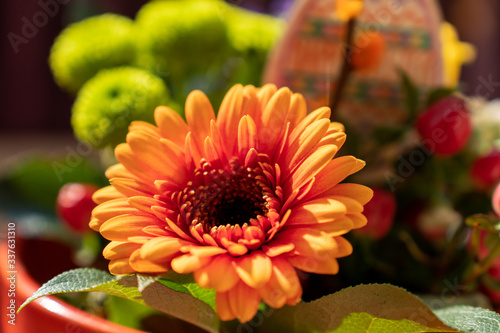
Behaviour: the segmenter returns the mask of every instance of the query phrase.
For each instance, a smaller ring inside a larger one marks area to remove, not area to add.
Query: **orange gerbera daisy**
[[[185,108],[187,123],[174,111],[166,107],[158,107],[155,111],[156,126],[143,122],[132,122],[126,142],[116,147],[115,153],[120,164],[110,167],[106,173],[112,185],[96,192],[94,199],[99,205],[95,208],[90,226],[111,241],[102,252],[109,261],[110,272],[117,275],[133,273],[160,274],[172,269],[179,273],[194,273],[194,279],[200,286],[216,290],[216,310],[223,321],[238,318],[242,323],[251,320],[256,313],[261,300],[275,308],[297,303],[301,298],[302,290],[294,267],[307,272],[334,274],[338,271],[337,258],[349,255],[353,248],[341,235],[366,224],[366,218],[362,215],[363,207],[372,197],[370,188],[355,184],[339,184],[343,179],[364,167],[364,162],[350,156],[334,157],[346,138],[341,124],[329,121],[330,109],[323,107],[307,115],[305,99],[299,94],[294,94],[287,88],[277,89],[273,84],[259,88],[236,85],[226,95],[216,117],[208,98],[200,91],[193,91],[187,99]]]

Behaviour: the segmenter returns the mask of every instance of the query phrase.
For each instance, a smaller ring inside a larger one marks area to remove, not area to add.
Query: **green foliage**
[[[456,89],[448,88],[438,88],[433,90],[429,93],[429,94],[427,102],[427,106],[430,106],[441,99],[452,94],[456,91]]]
[[[414,328],[425,331],[435,331],[454,332],[454,330],[443,324],[423,302],[403,289],[389,285],[382,285],[372,284],[346,288],[338,292],[308,303],[300,303],[293,307],[285,307],[276,311],[272,319],[277,330],[291,332],[368,332],[372,333],[396,331],[396,327],[404,330],[398,332],[410,332]]]
[[[146,317],[157,313],[159,312],[147,306],[120,297],[108,296],[105,300],[105,304],[106,318],[111,321],[118,324],[137,329],[141,329],[141,320]]]
[[[410,123],[415,119],[419,110],[419,91],[415,84],[411,80],[405,72],[400,68],[399,73],[403,88],[404,97],[405,105],[408,111],[409,115]]]
[[[227,43],[226,27],[220,13],[220,3],[216,1],[152,1],[143,6],[138,13],[136,19],[140,35],[137,41],[140,52],[138,62],[141,67],[149,68],[160,75],[173,75],[172,82],[177,85],[176,79],[181,79],[185,75],[189,75],[198,67],[206,68],[223,57],[228,50]]]
[[[374,333],[378,332],[389,333],[403,333],[426,332],[450,332],[454,330],[440,329],[428,327],[416,322],[407,319],[393,320],[378,318],[367,313],[353,313],[346,317],[340,327],[330,332],[334,333]]]
[[[154,111],[157,106],[169,104],[169,92],[162,80],[146,70],[130,67],[120,67],[101,71],[82,87],[74,104],[72,112],[72,123],[73,129],[78,139],[91,144],[95,147],[102,148],[106,146],[114,146],[124,141],[130,124],[133,120],[141,120],[152,123],[154,119]]]
[[[359,332],[367,333],[390,332],[457,332],[447,325],[464,331],[485,332],[498,331],[500,316],[490,311],[466,306],[455,307],[439,310],[435,314],[419,299],[402,289],[389,285],[374,285],[351,287],[308,303],[304,302],[292,307],[288,306],[278,310],[268,309],[260,309],[267,317],[257,331],[262,332],[282,331],[293,332]],[[20,306],[19,311],[28,303],[40,297],[59,293],[99,291],[136,302],[196,325],[210,332],[218,332],[221,324],[214,310],[215,291],[201,288],[193,281],[192,276],[169,273],[160,278],[142,275],[133,275],[117,277],[96,269],[83,268],[69,271],[61,274],[46,283]],[[107,300],[108,315],[117,322],[130,325],[137,328],[141,318],[153,313],[147,308],[114,299]],[[142,293],[138,288],[138,279],[142,280]],[[128,315],[132,309],[133,315]]]
[[[39,156],[33,156],[19,161],[11,167],[8,174],[6,174],[1,183],[2,192],[8,192],[7,200],[18,197],[18,200],[23,202],[24,208],[28,205],[52,211],[53,212],[58,192],[61,187],[65,184],[71,182],[91,183],[100,186],[104,186],[107,182],[101,169],[88,160],[83,158],[74,148],[68,146],[66,156],[55,159]]]
[[[189,283],[182,283],[180,277],[176,283],[181,292],[171,289],[161,283],[155,282],[148,284],[142,292],[139,291],[137,277],[133,275],[123,276],[113,276],[106,272],[97,269],[83,268],[65,272],[55,277],[43,285],[29,298],[20,306],[19,311],[30,302],[40,297],[59,293],[96,291],[123,298],[142,304],[200,327],[210,332],[218,332],[220,322],[212,307],[201,300],[205,296]],[[199,296],[200,298],[193,297],[191,292]]]
[[[192,275],[181,274],[177,274],[172,271],[166,274],[163,279],[158,280],[158,282],[164,285],[173,290],[187,294],[192,296],[208,304],[215,312],[215,291],[212,289],[208,289],[202,288],[194,282]]]
[[[489,310],[470,306],[454,306],[444,309],[436,310],[435,313],[443,322],[463,332],[485,333],[498,332],[500,331],[500,315]]]
[[[112,14],[103,14],[80,21],[69,26],[58,36],[53,45],[50,54],[49,61],[52,72],[56,82],[59,86],[70,92],[75,93],[81,88],[83,84],[97,73],[101,69],[133,64],[136,52],[135,39],[135,26],[133,21],[123,16]]]

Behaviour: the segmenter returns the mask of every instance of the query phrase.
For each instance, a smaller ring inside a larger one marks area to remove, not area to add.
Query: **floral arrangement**
[[[444,22],[434,37],[418,30],[421,40],[441,41],[426,50],[442,64],[436,84],[424,84],[403,68],[394,65],[393,83],[379,79],[389,71],[384,62],[396,48],[393,30],[355,32],[370,1],[336,0],[328,13],[320,2],[299,2],[292,22],[242,10],[217,0],[151,1],[140,10],[135,21],[107,13],[69,26],[54,43],[50,59],[54,78],[61,87],[76,95],[71,122],[77,139],[102,151],[107,186],[73,183],[62,186],[57,199],[58,217],[81,237],[80,252],[87,267],[64,272],[43,285],[21,307],[42,296],[70,292],[102,292],[113,296],[107,304],[109,313],[123,323],[124,312],[135,329],[143,316],[162,312],[210,332],[256,331],[327,332],[491,332],[500,324],[500,316],[492,310],[500,309],[500,109],[498,102],[464,96],[458,89],[459,68],[474,58],[474,47],[458,41],[454,27]],[[295,37],[335,40],[329,34],[341,34],[338,72],[326,72],[327,94],[307,76],[322,60],[290,51],[304,49]],[[353,92],[371,81],[393,87],[388,107],[385,93],[359,95]],[[359,103],[374,112],[391,107],[390,119],[357,110]],[[106,271],[92,264],[101,254],[108,262]],[[278,49],[267,59],[272,46]],[[119,297],[133,302],[120,303]]]

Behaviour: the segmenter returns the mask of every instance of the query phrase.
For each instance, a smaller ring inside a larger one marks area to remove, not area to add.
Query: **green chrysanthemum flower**
[[[121,67],[112,69],[102,70],[85,84],[79,92],[73,107],[71,120],[74,132],[79,140],[89,143],[98,148],[115,145],[124,142],[130,123],[135,120],[140,120],[152,123],[154,119],[154,109],[160,105],[167,105],[169,101],[169,91],[162,80],[148,71],[132,67]]]
[[[241,59],[238,65],[233,70],[231,83],[242,82],[256,85],[261,83],[261,75],[264,69],[268,54],[278,39],[283,33],[285,25],[283,19],[278,18],[268,15],[261,14],[234,7],[226,12],[226,22],[228,30],[228,40],[237,57]]]
[[[222,58],[228,50],[226,27],[222,15],[221,6],[226,6],[223,2],[212,0],[196,1],[161,1],[151,2],[143,6],[137,15],[136,20],[140,36],[138,39],[140,54],[138,61],[139,65],[150,69],[162,75],[173,75],[173,81],[188,74],[205,69]]]
[[[97,73],[101,69],[132,64],[135,60],[136,49],[135,42],[135,25],[133,21],[125,17],[113,14],[104,14],[86,19],[68,26],[57,38],[52,47],[49,59],[51,69],[56,82],[63,89],[75,93],[80,89],[83,84]]]

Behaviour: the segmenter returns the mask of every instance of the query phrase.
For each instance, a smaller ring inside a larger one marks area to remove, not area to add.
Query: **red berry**
[[[56,210],[61,219],[72,229],[78,232],[82,233],[89,230],[89,225],[92,210],[94,209],[96,205],[92,199],[92,195],[98,188],[97,186],[89,184],[75,183],[68,183],[61,188],[58,194],[56,205]]]
[[[433,104],[417,118],[416,126],[425,147],[433,152],[437,155],[445,156],[454,154],[461,150],[467,143],[472,131],[470,115],[463,100],[454,96],[448,96]]]
[[[376,187],[374,190],[373,199],[365,205],[363,214],[367,217],[368,222],[367,225],[359,229],[355,230],[355,233],[359,235],[368,237],[377,240],[383,238],[390,230],[393,224],[394,217],[396,210],[396,199],[392,193]]]
[[[494,212],[496,213],[499,218],[500,218],[500,182],[496,187],[493,193],[492,200],[492,204]]]
[[[500,151],[494,149],[489,155],[481,157],[475,160],[470,170],[471,177],[476,184],[480,187],[486,188],[490,188],[494,185],[500,181]]]

